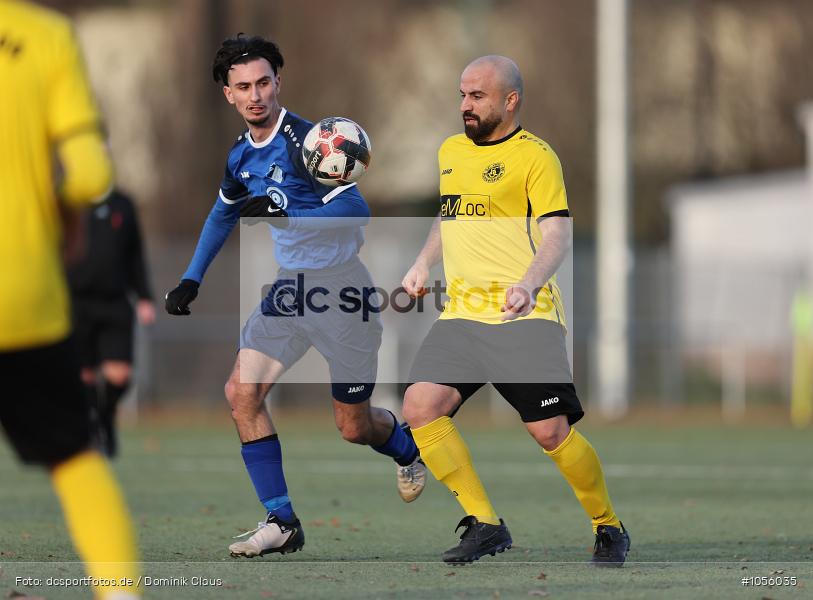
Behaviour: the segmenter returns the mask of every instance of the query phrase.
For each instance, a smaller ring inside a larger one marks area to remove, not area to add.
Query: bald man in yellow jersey
[[[631,542],[611,503],[598,456],[592,446],[573,426],[584,414],[573,385],[565,344],[565,316],[555,274],[571,245],[572,229],[559,159],[547,143],[520,127],[517,116],[524,96],[520,71],[512,60],[499,56],[484,56],[468,65],[460,78],[461,109],[465,133],[449,137],[439,149],[440,211],[423,249],[402,282],[410,295],[420,296],[432,265],[443,259],[449,299],[418,352],[411,371],[402,409],[427,468],[450,489],[467,514],[457,526],[464,528],[459,544],[443,553],[444,562],[465,563],[509,549],[513,542],[505,523],[497,515],[472,464],[470,453],[451,418],[467,398],[489,381],[518,412],[529,433],[558,467],[592,521],[595,542],[592,565],[622,567]]]
[[[0,0],[0,70],[3,74],[3,91],[0,95],[0,390],[0,422],[21,460],[48,468],[74,544],[92,580],[114,580],[117,584],[94,586],[95,597],[121,600],[140,597],[133,584],[127,585],[126,579],[138,579],[137,554],[133,530],[121,492],[105,460],[89,447],[89,415],[79,377],[78,359],[71,341],[70,308],[62,261],[62,216],[83,209],[105,194],[112,183],[112,170],[99,129],[99,118],[69,21],[55,13],[23,2]],[[62,177],[58,184],[54,178],[53,152],[61,165]]]

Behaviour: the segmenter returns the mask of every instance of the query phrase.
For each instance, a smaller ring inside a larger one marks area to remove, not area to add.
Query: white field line
[[[813,482],[813,467],[760,465],[668,465],[646,464],[611,464],[604,464],[605,475],[612,478],[675,480],[730,480],[754,482],[778,481],[806,483]],[[143,462],[138,465],[128,463],[126,459],[116,464],[116,470],[123,473],[137,470],[142,474],[153,469],[179,473],[224,473],[241,472],[244,468],[239,458],[225,458],[219,457],[156,457],[155,462],[146,468]],[[328,475],[336,473],[355,475],[391,473],[394,469],[390,460],[383,456],[379,460],[291,459],[283,459],[287,471],[317,475]],[[560,477],[558,470],[551,463],[511,462],[501,462],[490,460],[475,461],[475,466],[480,473],[522,477]],[[19,472],[33,475],[35,470],[25,469],[14,461],[0,461],[0,472]]]
[[[445,570],[452,568],[438,560],[434,561],[420,560],[405,560],[401,561],[374,559],[362,560],[318,560],[272,561],[264,560],[255,562],[241,561],[197,561],[180,559],[160,562],[153,561],[137,563],[144,571],[151,567],[176,569],[180,566],[207,565],[229,571],[244,569],[262,569],[266,574],[270,565],[275,569],[274,574],[280,574],[282,568],[294,570],[298,567],[307,567],[323,565],[423,565]],[[813,562],[807,561],[704,561],[700,560],[674,561],[634,561],[627,559],[624,567],[637,566],[659,568],[670,566],[681,566],[696,565],[712,567],[718,566],[742,570],[743,564],[753,569],[759,567],[775,569],[776,567],[803,566],[813,567]],[[477,563],[476,569],[503,569],[515,567],[544,565],[557,566],[573,566],[578,568],[595,569],[585,561],[519,561],[507,560],[510,555],[502,555],[501,560],[493,559]],[[83,570],[84,563],[77,561],[5,561],[1,564],[12,574],[12,569],[28,566],[49,567],[70,567]],[[204,573],[200,577],[211,577],[214,573]],[[62,573],[59,577],[71,577],[76,576]],[[174,573],[171,575],[178,577],[183,575]],[[779,586],[771,586],[774,590]]]
[[[767,481],[790,481],[813,482],[813,467],[803,467],[762,465],[666,465],[644,464],[606,464],[603,469],[608,477],[636,479],[660,479],[669,480],[680,479],[711,480]],[[293,472],[327,475],[337,473],[358,475],[388,473],[394,470],[393,465],[384,456],[379,460],[291,459],[284,460],[285,467]],[[560,477],[559,471],[552,464],[519,462],[475,461],[475,467],[482,473],[497,473],[516,476]],[[167,469],[177,472],[207,472],[222,473],[243,469],[239,459],[203,458],[171,458],[163,462]]]

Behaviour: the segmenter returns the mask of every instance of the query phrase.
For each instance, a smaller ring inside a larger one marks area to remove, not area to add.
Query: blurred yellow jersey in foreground
[[[558,157],[543,140],[519,128],[502,140],[477,144],[462,134],[449,137],[439,149],[441,235],[448,300],[440,319],[462,318],[492,324],[501,323],[501,310],[507,288],[522,280],[542,239],[538,224],[542,218],[553,216],[569,216],[565,189]],[[566,323],[559,289],[553,276],[539,292],[534,311],[520,319],[541,318]]]
[[[86,152],[90,144],[99,145],[99,116],[88,85],[84,67],[69,21],[53,12],[26,3],[0,0],[0,185],[0,352],[53,343],[67,336],[70,330],[69,303],[60,250],[61,228],[54,173],[54,152],[67,170],[92,155],[94,164],[80,167],[82,175],[71,180],[66,176],[59,195],[67,207],[78,208],[94,199],[94,194],[111,184],[111,167],[103,152]],[[95,177],[84,175],[91,167]]]

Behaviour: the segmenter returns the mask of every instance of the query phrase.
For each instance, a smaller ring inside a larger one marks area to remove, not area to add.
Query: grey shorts
[[[374,387],[377,373],[377,358],[382,336],[382,328],[379,314],[368,300],[375,292],[370,273],[357,257],[342,265],[328,269],[291,271],[280,269],[276,281],[263,290],[263,300],[247,320],[240,337],[240,349],[249,348],[280,361],[287,370],[313,346],[327,360],[331,378],[333,397],[342,402],[355,403],[369,399]]]

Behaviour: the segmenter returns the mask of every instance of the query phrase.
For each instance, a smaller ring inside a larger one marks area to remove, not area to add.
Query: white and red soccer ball
[[[369,138],[365,131],[352,120],[340,117],[330,117],[321,120],[311,128],[304,140],[302,147],[302,157],[307,170],[317,181],[330,186],[344,185],[357,181],[366,171],[370,163],[371,153],[371,146]]]

